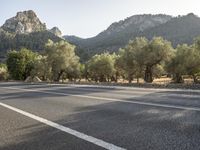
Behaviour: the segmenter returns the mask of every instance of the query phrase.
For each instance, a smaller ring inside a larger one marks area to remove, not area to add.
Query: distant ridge
[[[78,45],[79,51],[86,50],[92,55],[98,53],[102,53],[103,51],[116,52],[120,47],[124,47],[128,42],[130,40],[138,36],[142,36],[146,37],[150,39],[155,36],[161,36],[168,40],[172,42],[173,46],[175,47],[179,44],[186,43],[191,44],[194,38],[200,35],[200,18],[196,15],[192,13],[182,16],[174,17],[167,15],[160,14],[156,15],[147,14],[141,15],[135,15],[124,20],[111,24],[107,29],[96,36],[91,38],[85,39],[77,38],[75,37],[71,38],[67,36],[64,36],[65,39],[69,41],[73,44]]]
[[[35,51],[43,51],[46,41],[50,39],[56,42],[64,39],[77,46],[76,52],[81,58],[82,61],[85,61],[93,55],[107,51],[110,52],[116,52],[119,48],[123,47],[127,44],[129,40],[136,38],[134,37],[142,36],[147,37],[149,40],[155,36],[161,36],[166,39],[172,42],[173,46],[175,47],[179,44],[186,43],[191,44],[194,38],[200,35],[200,19],[196,14],[190,13],[184,16],[173,17],[168,15],[162,14],[153,15],[149,14],[137,15],[132,16],[118,22],[112,24],[105,30],[100,33],[96,36],[91,38],[84,39],[73,35],[68,36],[68,35],[62,37],[62,34],[58,27],[54,27],[51,29],[47,29],[46,24],[41,22],[33,10],[29,10],[27,11],[19,12],[13,17],[5,21],[5,22],[0,28],[0,57],[5,57],[8,50],[14,49],[18,50],[23,47],[25,47]]]

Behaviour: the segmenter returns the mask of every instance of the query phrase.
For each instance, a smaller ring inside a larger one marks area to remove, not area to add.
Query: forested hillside
[[[7,53],[7,51],[15,49],[16,50],[18,50],[22,48],[22,47],[30,49],[34,51],[40,51],[44,50],[45,43],[50,39],[55,42],[62,40],[61,36],[61,32],[58,28],[54,27],[53,29],[49,30],[47,29],[45,24],[41,22],[35,13],[31,10],[27,11],[21,12],[18,12],[16,16],[9,19],[5,21],[5,22],[0,29],[0,57],[5,57]]]
[[[200,18],[192,13],[184,16],[173,17],[165,15],[139,15],[133,16],[124,20],[114,23],[106,30],[94,37],[93,38],[83,39],[73,36],[64,36],[69,42],[78,46],[78,52],[83,54],[82,50],[87,51],[89,55],[93,55],[97,53],[101,53],[106,51],[111,52],[116,52],[120,48],[124,47],[130,40],[136,37],[145,37],[151,40],[155,36],[160,36],[167,40],[171,41],[174,48],[179,44],[185,43],[190,44],[193,42],[193,39],[200,35]]]

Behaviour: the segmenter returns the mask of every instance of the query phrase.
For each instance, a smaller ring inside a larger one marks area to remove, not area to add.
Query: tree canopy
[[[114,68],[115,62],[115,55],[111,55],[108,53],[104,53],[102,54],[93,56],[88,62],[87,65],[88,72],[91,78],[96,81],[105,82],[110,80],[113,75],[114,77],[115,71],[115,66]]]
[[[33,69],[34,65],[34,61],[37,59],[38,55],[38,54],[33,52],[30,50],[23,48],[19,51],[15,51],[15,50],[9,52],[7,58],[7,63],[8,71],[12,79],[13,78],[15,80],[25,80],[29,75],[30,77],[31,70]]]
[[[49,40],[46,46],[45,54],[47,58],[47,61],[50,67],[51,67],[52,75],[54,81],[59,81],[62,76],[64,73],[65,72],[69,74],[70,73],[75,72],[78,70],[79,66],[79,58],[75,53],[75,46],[72,45],[65,41],[62,41],[54,43],[53,41]]]

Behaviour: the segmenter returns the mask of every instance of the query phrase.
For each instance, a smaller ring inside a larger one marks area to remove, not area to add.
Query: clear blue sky
[[[16,15],[16,12],[20,11],[29,10],[34,10],[37,14],[41,21],[46,23],[48,28],[55,26],[59,27],[63,34],[64,35],[76,35],[82,37],[91,37],[106,29],[111,23],[121,20],[133,15],[138,14],[150,13],[154,14],[161,13],[173,15],[173,16],[182,15],[192,12],[200,16],[200,4],[199,0],[1,0],[0,11],[1,16],[0,19],[0,26],[4,23],[6,19]]]

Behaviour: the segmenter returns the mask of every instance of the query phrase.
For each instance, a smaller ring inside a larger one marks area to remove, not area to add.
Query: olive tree
[[[88,72],[90,77],[97,82],[98,81],[103,82],[110,81],[111,77],[115,74],[115,66],[114,68],[115,62],[115,56],[108,53],[104,53],[102,54],[93,56],[87,63],[87,70]]]
[[[2,80],[6,80],[8,77],[8,72],[6,64],[4,64],[0,63],[0,82]]]
[[[37,59],[38,55],[38,54],[33,52],[30,50],[23,48],[19,51],[15,51],[15,50],[8,52],[7,59],[7,63],[8,71],[12,79],[19,80],[25,80],[31,73],[32,68],[33,70],[35,60]]]
[[[173,49],[171,45],[171,43],[166,40],[165,40],[161,37],[154,37],[149,43],[149,44],[142,49],[141,55],[143,58],[143,63],[145,67],[145,70],[144,81],[149,82],[153,82],[153,68],[157,65],[163,62],[169,60],[172,55]]]
[[[122,69],[126,75],[128,79],[129,83],[131,83],[133,79],[134,75],[137,79],[137,82],[139,82],[139,77],[142,77],[144,68],[144,55],[143,51],[146,46],[147,48],[148,42],[148,41],[146,38],[142,37],[141,38],[137,38],[129,42],[127,46],[123,49],[120,49],[119,52],[119,56],[120,56],[118,60],[118,67]]]
[[[59,81],[64,73],[72,73],[75,69],[76,71],[78,66],[79,68],[79,58],[75,53],[75,46],[72,45],[65,41],[55,42],[57,43],[53,43],[50,39],[46,45],[46,49],[45,54],[47,58],[47,61],[51,68],[52,73],[52,77],[54,81]]]
[[[191,75],[193,78],[195,83],[197,83],[197,75],[199,74],[200,70],[200,50],[196,44],[196,43],[193,45],[188,46],[187,44],[179,45],[177,46],[175,54],[171,61],[168,65],[168,71],[173,74],[174,74],[174,80],[176,83],[180,83],[184,82],[183,77],[181,76],[186,75]]]
[[[45,56],[39,55],[37,59],[36,59],[34,63],[34,67],[31,72],[31,75],[32,77],[37,76],[44,81],[46,81],[52,78],[51,72],[51,68],[49,64],[48,65],[47,57]]]

